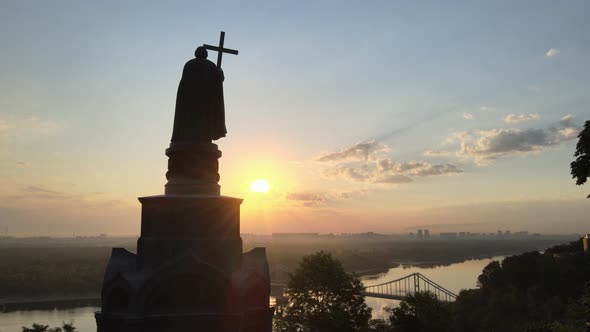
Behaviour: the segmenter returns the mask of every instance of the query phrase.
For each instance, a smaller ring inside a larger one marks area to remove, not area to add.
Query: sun
[[[267,179],[258,179],[254,181],[253,181],[251,185],[250,190],[253,192],[259,192],[264,193],[269,191],[270,187]]]

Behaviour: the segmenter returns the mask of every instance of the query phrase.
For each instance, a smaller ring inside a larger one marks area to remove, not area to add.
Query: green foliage
[[[590,257],[582,253],[580,240],[569,244],[548,249],[544,254],[532,252],[505,258],[502,263],[492,262],[484,268],[478,279],[479,289],[462,291],[453,305],[453,330],[461,332],[475,331],[538,332],[547,332],[583,331],[583,320],[590,318],[585,308],[590,301],[586,302],[580,292],[590,275]]]
[[[583,245],[582,238],[579,238],[578,240],[570,242],[571,243],[565,244],[557,245],[550,248],[546,250],[546,254],[554,255],[567,254],[565,255],[577,254],[581,254],[583,251]]]
[[[35,323],[30,327],[27,327],[23,326],[22,328],[22,332],[77,332],[77,329],[74,327],[73,322],[62,322],[62,323],[61,327],[57,327],[51,328],[47,325],[43,325]]]
[[[340,262],[327,253],[321,251],[315,254],[304,256],[298,267],[290,277],[285,293],[287,298],[285,303],[278,305],[275,321],[275,330],[289,332],[293,331],[326,332],[332,332],[361,331],[367,329],[372,310],[366,305],[363,293],[364,288],[358,278],[345,272]]]
[[[571,300],[568,306],[565,314],[567,326],[574,328],[582,329],[588,323],[590,323],[590,282],[586,284],[586,285],[579,298],[575,300]]]
[[[392,331],[392,329],[390,325],[387,320],[381,319],[371,319],[369,322],[369,326],[367,330],[365,331],[384,332],[388,332]]]
[[[321,314],[331,307],[320,309],[318,298],[324,298],[306,285],[315,285],[313,289],[329,289],[333,280],[339,282],[334,276],[337,269],[328,262],[334,260],[329,254],[321,253],[306,257],[292,278],[289,291],[299,295],[279,306],[278,331],[344,331],[415,332],[426,331],[457,332],[523,332],[585,332],[586,325],[590,320],[590,255],[583,254],[581,240],[549,248],[543,253],[533,252],[507,257],[501,262],[492,262],[485,267],[478,279],[478,289],[462,290],[454,303],[439,302],[432,293],[419,293],[409,296],[396,308],[388,309],[389,316],[387,320],[371,320],[368,325],[348,328],[346,324],[327,324],[342,316],[328,314],[320,319]]]
[[[43,325],[35,323],[30,328],[23,326],[22,328],[22,332],[48,332],[49,330],[49,326],[47,325]]]
[[[576,185],[581,185],[585,183],[590,175],[590,120],[585,122],[584,129],[579,133],[578,138],[579,138],[574,155],[577,158],[570,165],[572,178],[576,180]],[[590,194],[588,197],[590,198]]]
[[[35,296],[99,294],[105,269],[111,252],[111,248],[1,248],[0,253],[0,295],[5,296],[16,296],[20,297]]]
[[[420,292],[407,296],[405,300],[401,301],[398,308],[388,309],[390,315],[389,319],[393,331],[398,332],[418,332],[437,331],[444,332],[451,331],[452,319],[449,304],[442,302],[437,299],[436,295],[430,292]]]
[[[491,287],[495,285],[498,285],[502,283],[501,276],[500,271],[501,273],[501,264],[497,261],[491,261],[482,271],[482,272],[478,278],[477,283],[478,287]]]

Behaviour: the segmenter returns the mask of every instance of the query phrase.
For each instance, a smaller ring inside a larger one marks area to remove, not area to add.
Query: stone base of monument
[[[96,314],[98,332],[131,331],[171,331],[250,332],[271,331],[273,309],[269,307],[270,277],[264,248],[257,248],[242,254],[242,241],[239,234],[239,224],[241,199],[214,195],[161,195],[139,198],[142,205],[141,231],[136,254],[121,248],[114,248],[106,270],[103,284],[101,312]]]
[[[186,143],[172,142],[166,151],[166,155],[169,157],[168,164],[168,170],[166,177],[168,181],[165,186],[165,195],[190,195],[196,193],[212,195],[220,195],[220,187],[218,183],[220,177],[218,171],[219,167],[218,160],[222,154],[217,145],[213,143]]]

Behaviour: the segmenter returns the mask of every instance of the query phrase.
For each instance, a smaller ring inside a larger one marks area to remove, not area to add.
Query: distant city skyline
[[[239,2],[105,3],[4,1],[0,7],[0,39],[4,47],[0,60],[0,195],[0,229],[16,236],[88,234],[138,235],[141,209],[136,197],[163,193],[167,160],[164,154],[172,133],[174,102],[182,68],[199,44],[216,44],[221,29],[226,32],[225,45],[241,52],[224,60],[227,137],[216,142],[224,154],[220,160],[221,194],[244,198],[241,227],[244,233],[304,232],[335,233],[358,232],[406,233],[409,229],[427,228],[440,232],[458,230],[485,232],[507,229],[544,233],[588,233],[590,201],[586,199],[590,186],[575,186],[569,168],[580,126],[590,118],[590,39],[589,2],[534,1],[477,3],[469,1],[439,1],[348,3],[336,2]]]

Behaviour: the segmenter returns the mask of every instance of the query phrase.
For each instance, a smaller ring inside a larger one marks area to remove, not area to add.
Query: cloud
[[[444,151],[440,150],[436,151],[437,150],[426,150],[422,152],[423,157],[424,156],[431,157],[439,157],[448,156],[452,154],[452,152],[448,151]]]
[[[545,56],[548,57],[553,57],[560,53],[560,50],[554,48],[550,48],[546,53]]]
[[[520,114],[519,115],[513,114],[509,114],[504,117],[504,122],[514,124],[521,122],[523,122],[536,119],[540,119],[540,115],[537,113],[530,113],[526,114]]]
[[[453,164],[438,164],[436,165],[428,165],[422,168],[414,174],[417,176],[423,177],[428,176],[442,175],[449,174],[458,174],[464,171]]]
[[[559,124],[562,127],[577,127],[577,126],[574,121],[575,121],[574,116],[570,114],[568,114],[560,119]]]
[[[87,192],[83,193],[77,192],[69,192],[57,190],[41,185],[36,185],[34,184],[21,187],[17,192],[11,195],[0,196],[0,200],[11,201],[28,202],[28,204],[33,204],[33,202],[51,201],[51,204],[55,204],[59,201],[65,204],[74,204],[77,206],[104,206],[108,205],[121,204],[121,201],[113,200],[108,200],[102,196],[103,192]]]
[[[306,206],[314,206],[323,204],[330,200],[328,198],[325,194],[314,193],[310,192],[293,192],[291,193],[287,193],[286,198],[287,200],[296,201],[301,203]]]
[[[403,183],[408,183],[413,181],[413,179],[405,175],[397,174],[391,174],[383,176],[382,176],[374,180],[375,183],[400,184]]]
[[[384,152],[390,150],[389,146],[376,142],[356,144],[335,153],[328,153],[314,160],[314,169],[318,169],[324,178],[331,180],[342,180],[353,186],[353,190],[342,192],[319,193],[313,192],[293,192],[286,195],[286,200],[295,201],[304,206],[317,206],[340,200],[353,198],[374,190],[381,190],[390,186],[411,183],[419,179],[435,176],[458,174],[464,172],[459,166],[452,164],[435,164],[418,160],[404,162],[396,161],[388,157]]]
[[[29,198],[36,198],[56,200],[68,200],[74,197],[74,196],[66,193],[45,188],[46,187],[34,185],[30,185],[25,187],[21,190],[24,195]]]
[[[451,142],[455,142],[459,144],[458,156],[473,159],[477,165],[488,164],[499,158],[516,155],[542,151],[546,147],[553,146],[565,141],[575,138],[581,128],[574,123],[573,116],[567,115],[561,119],[556,126],[552,126],[546,129],[539,128],[521,129],[511,128],[505,129],[505,128],[459,132],[455,132],[447,140]]]
[[[462,171],[456,165],[450,164],[431,164],[427,162],[413,161],[402,163],[395,163],[388,159],[383,159],[378,162],[378,169],[382,172],[393,172],[396,174],[403,174],[424,177],[422,176],[438,175],[454,173],[461,173]]]
[[[464,172],[460,168],[452,164],[433,164],[426,162],[419,161],[401,162],[403,163],[396,162],[388,158],[384,158],[365,165],[340,165],[326,169],[324,175],[329,178],[335,179],[339,178],[354,182],[373,183],[377,184],[380,183],[397,184],[413,182],[415,177],[424,177],[440,175],[456,174]]]
[[[17,165],[21,167],[26,167],[30,165],[28,162],[22,161],[17,161],[16,164]]]
[[[353,181],[364,182],[369,181],[372,177],[373,172],[370,168],[365,165],[359,167],[347,166],[340,165],[333,167],[327,169],[324,174],[330,178],[342,178]]]
[[[301,205],[309,207],[313,207],[328,204],[326,203],[342,200],[355,198],[365,194],[367,190],[360,189],[362,190],[357,190],[323,193],[316,193],[307,191],[303,192],[293,192],[287,193],[285,198],[290,201],[298,202]]]
[[[326,178],[333,179],[342,179],[351,182],[367,184],[400,184],[413,182],[416,178],[443,175],[457,174],[464,172],[457,165],[451,164],[434,164],[423,161],[398,162],[384,156],[382,152],[390,150],[389,146],[376,142],[356,144],[339,152],[329,153],[317,158],[316,161],[325,162],[330,162],[329,166],[323,168],[323,174]]]
[[[467,120],[473,120],[474,118],[473,114],[465,112],[462,115],[463,118]]]
[[[374,141],[366,143],[359,143],[351,147],[339,152],[329,153],[324,155],[317,158],[316,161],[323,162],[335,162],[348,160],[357,161],[367,161],[371,155],[377,152],[386,151],[388,149],[386,145]]]
[[[550,131],[556,133],[560,136],[565,140],[575,139],[579,133],[582,129],[580,126],[576,125],[575,120],[573,115],[569,114],[560,119],[558,127],[550,127]]]

